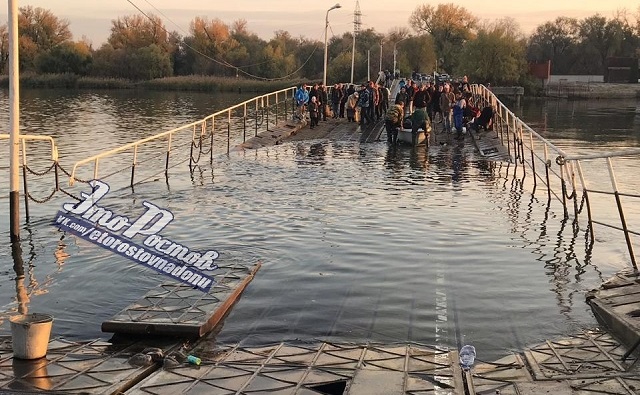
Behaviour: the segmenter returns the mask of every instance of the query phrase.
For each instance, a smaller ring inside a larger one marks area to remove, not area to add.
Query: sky
[[[37,0],[17,0],[19,7],[29,5],[50,10],[58,17],[70,21],[70,29],[76,41],[86,36],[96,49],[105,42],[110,33],[111,21],[119,17],[139,13],[135,6],[147,13],[153,13],[163,20],[166,28],[184,35],[188,34],[190,22],[197,16],[220,19],[229,24],[238,19],[245,19],[248,23],[248,29],[265,39],[270,39],[276,30],[287,30],[295,37],[303,36],[311,39],[324,40],[324,21],[327,10],[339,1],[342,7],[329,12],[329,37],[353,30],[353,16],[356,0],[321,0],[311,1],[289,0],[234,0],[230,1],[208,0]],[[618,10],[627,9],[633,16],[640,5],[639,0],[537,0],[533,1],[495,0],[476,2],[449,0],[438,1],[400,0],[360,0],[360,9],[362,13],[362,29],[373,28],[380,33],[387,33],[396,27],[408,27],[409,17],[418,4],[452,3],[465,7],[482,20],[490,21],[506,17],[513,17],[526,35],[531,34],[536,26],[560,16],[566,16],[581,19],[598,13],[608,18],[613,17]],[[8,12],[5,8],[0,10],[1,22],[7,22]]]

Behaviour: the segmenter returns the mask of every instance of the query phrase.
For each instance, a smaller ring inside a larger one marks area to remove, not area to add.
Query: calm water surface
[[[531,194],[531,178],[513,180],[513,166],[485,162],[474,153],[472,145],[432,147],[429,152],[387,148],[385,143],[362,144],[344,141],[304,141],[229,156],[217,154],[212,165],[206,161],[191,174],[185,163],[171,169],[168,184],[148,169],[150,178],[133,190],[126,187],[129,173],[110,178],[113,191],[100,203],[119,214],[138,216],[146,199],[173,211],[175,219],[162,234],[197,250],[218,249],[224,262],[263,262],[262,268],[217,335],[220,341],[257,345],[281,340],[410,341],[454,347],[466,342],[476,345],[481,360],[497,358],[509,350],[597,325],[584,299],[584,293],[629,263],[621,234],[596,228],[596,245],[590,250],[583,230],[574,233],[571,223],[563,221],[562,208],[556,200],[548,207],[545,193]],[[54,334],[82,340],[103,335],[99,325],[165,279],[160,275],[56,229],[50,223],[61,204],[71,199],[59,193],[45,204],[31,204],[31,222],[21,231],[25,279],[17,282],[8,239],[6,158],[3,154],[0,198],[1,254],[0,303],[3,319],[17,311],[43,311],[55,315]],[[22,94],[22,133],[54,135],[60,146],[61,163],[66,167],[86,156],[193,121],[248,97],[184,93],[76,92],[52,91],[27,91]],[[640,113],[635,102],[547,102],[526,102],[517,113],[536,130],[568,152],[581,153],[640,146]],[[618,162],[623,187],[637,185],[639,161],[627,159]],[[30,190],[44,197],[51,188],[51,177],[30,178]],[[606,173],[596,164],[590,174],[594,183],[606,181]],[[637,225],[640,214],[631,207],[629,222]],[[45,156],[48,148],[37,145],[32,152]],[[80,183],[70,189],[76,194],[83,190]],[[3,92],[2,108],[7,108],[7,92]],[[1,122],[8,124],[7,113],[1,113]]]

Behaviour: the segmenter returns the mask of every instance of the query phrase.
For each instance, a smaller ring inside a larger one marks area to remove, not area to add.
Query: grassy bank
[[[264,81],[225,77],[207,76],[186,76],[170,77],[138,82],[121,79],[77,76],[73,74],[21,74],[20,79],[20,87],[25,88],[87,89],[136,89],[178,91],[232,92],[265,93],[299,84],[303,80],[271,81]],[[3,74],[0,78],[0,87],[9,88],[9,77]]]
[[[299,80],[273,81],[263,81],[238,78],[207,76],[177,76],[151,80],[140,83],[143,88],[153,90],[172,90],[195,91],[230,92],[265,93],[293,86],[303,82]]]

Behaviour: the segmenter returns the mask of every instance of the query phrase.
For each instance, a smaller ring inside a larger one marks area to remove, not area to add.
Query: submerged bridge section
[[[55,390],[76,393],[111,393],[330,394],[374,395],[407,394],[581,394],[585,393],[638,394],[640,386],[636,350],[640,336],[640,301],[627,293],[637,294],[637,277],[628,276],[590,297],[596,315],[608,308],[627,334],[621,341],[604,332],[586,331],[567,338],[544,342],[495,362],[480,361],[469,371],[460,370],[457,351],[420,345],[279,344],[247,349],[238,345],[218,348],[206,339],[196,340],[215,329],[261,266],[254,262],[216,269],[217,286],[205,294],[170,282],[159,286],[103,324],[103,330],[121,334],[150,334],[174,337],[159,347],[174,359],[147,357],[141,367],[134,357],[144,355],[148,342],[116,346],[108,342],[72,343],[55,340],[45,363],[15,367],[6,338],[0,351],[1,390]],[[258,97],[214,114],[202,120],[79,161],[69,170],[60,167],[54,142],[49,170],[56,173],[53,193],[63,190],[58,175],[68,173],[70,184],[83,183],[92,178],[112,180],[132,187],[161,173],[168,177],[169,168],[188,162],[189,169],[222,154],[303,139],[350,140],[365,144],[386,140],[381,122],[364,128],[341,120],[330,120],[312,133],[304,123],[293,123],[293,88]],[[561,208],[565,220],[580,228],[584,222],[592,246],[596,226],[617,230],[626,241],[631,270],[638,273],[633,240],[640,234],[626,224],[624,201],[640,198],[635,192],[618,190],[614,159],[640,154],[638,150],[574,157],[552,144],[530,128],[484,86],[475,85],[472,92],[478,104],[495,108],[493,130],[468,133],[462,141],[440,131],[435,123],[427,145],[408,148],[435,151],[456,143],[477,154],[479,160],[498,161],[514,167],[514,175],[533,179],[534,192]],[[608,169],[610,186],[590,186],[586,169],[594,164]],[[607,198],[616,209],[617,218],[593,212],[590,205],[594,196]],[[203,357],[199,368],[184,361],[184,350]],[[27,192],[28,151],[23,143],[23,169]],[[77,190],[65,187],[64,192],[73,195]]]

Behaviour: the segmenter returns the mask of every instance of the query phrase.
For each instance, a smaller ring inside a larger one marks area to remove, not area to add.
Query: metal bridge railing
[[[594,242],[594,224],[623,232],[631,264],[637,270],[636,260],[631,235],[640,236],[640,232],[629,229],[624,206],[621,198],[640,199],[640,195],[633,193],[626,193],[619,191],[612,159],[621,157],[640,156],[640,149],[589,155],[570,155],[541,136],[521,120],[488,89],[482,85],[472,85],[472,92],[481,102],[482,106],[492,106],[494,110],[494,131],[501,142],[507,149],[512,160],[516,166],[522,165],[522,171],[526,176],[527,166],[533,174],[533,192],[536,192],[538,180],[546,187],[549,204],[554,196],[562,204],[565,219],[569,218],[569,202],[573,201],[573,211],[574,225],[578,225],[578,218],[586,207],[588,220],[588,232],[592,246]],[[606,161],[611,189],[601,189],[588,188],[589,182],[583,170],[584,161]],[[590,194],[613,196],[620,225],[615,225],[602,207],[597,213],[591,209]],[[597,214],[606,218],[593,217]],[[544,167],[544,172],[539,171]]]
[[[281,121],[293,116],[295,87],[291,87],[253,98],[217,112],[195,122],[157,134],[81,160],[75,163],[71,172],[69,183],[71,186],[78,178],[79,169],[88,165],[93,165],[93,179],[100,179],[100,163],[105,159],[120,154],[130,152],[130,164],[125,167],[131,169],[130,185],[134,186],[136,166],[140,163],[139,156],[142,147],[152,145],[163,144],[165,152],[164,169],[165,175],[169,168],[170,158],[174,145],[174,140],[179,136],[191,134],[189,162],[190,166],[198,162],[203,154],[209,154],[212,161],[214,148],[217,142],[219,148],[225,149],[215,137],[222,137],[222,144],[226,143],[226,154],[230,152],[231,140],[240,140],[240,133],[242,142],[246,141],[248,134],[258,135],[261,129],[268,131],[271,125],[277,125]],[[205,144],[209,145],[205,151]]]
[[[29,218],[29,199],[38,202],[44,202],[49,200],[59,188],[58,187],[58,171],[59,167],[58,152],[58,148],[54,139],[50,136],[20,134],[19,139],[21,146],[21,151],[20,155],[21,159],[21,166],[23,174],[24,201],[25,205],[25,215],[28,221]],[[39,172],[29,168],[28,164],[27,145],[27,141],[44,141],[48,142],[50,146],[51,164],[46,170]],[[55,187],[49,196],[42,200],[37,199],[30,195],[27,180],[27,172],[40,176],[47,174],[52,170],[55,171]],[[0,140],[6,140],[10,139],[10,134],[0,134]]]

